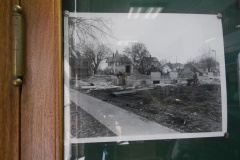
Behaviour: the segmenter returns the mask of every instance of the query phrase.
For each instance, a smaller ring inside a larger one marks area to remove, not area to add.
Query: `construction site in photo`
[[[119,114],[124,114],[116,110],[116,108],[122,109],[132,116],[135,115],[147,121],[153,122],[169,129],[166,133],[186,133],[215,132],[222,131],[221,89],[220,78],[215,74],[211,73],[199,76],[199,72],[192,72],[190,68],[182,70],[181,74],[174,72],[168,74],[164,74],[160,72],[150,72],[150,74],[140,74],[138,70],[134,69],[131,74],[104,75],[104,74],[75,79],[71,79],[71,86],[72,90],[70,94],[72,98],[71,111],[71,131],[73,136],[78,138],[95,137],[107,137],[125,135],[122,131],[116,130],[116,124],[123,130],[125,127],[133,132],[134,128],[142,122],[131,124],[130,119],[125,123],[117,123],[121,120],[114,119]],[[144,128],[136,129],[135,134],[141,134],[138,130],[148,130],[150,135],[153,133],[146,123]],[[101,106],[106,106],[110,103],[110,107],[101,109]],[[109,124],[106,120],[110,115],[109,122],[114,124]],[[132,134],[125,130],[127,136]],[[120,119],[125,117],[122,115],[118,118]],[[156,134],[162,132],[156,130]],[[94,103],[95,98],[99,101]],[[197,73],[197,77],[193,76]],[[92,111],[87,109],[92,108]],[[131,126],[126,127],[127,124]],[[113,123],[115,121],[117,124]]]

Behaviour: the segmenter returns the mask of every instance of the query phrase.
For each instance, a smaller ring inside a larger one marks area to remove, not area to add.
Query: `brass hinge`
[[[12,73],[13,71],[13,77],[12,84],[15,86],[20,86],[22,85],[23,77],[23,25],[22,8],[18,5],[14,5],[13,8],[12,21],[13,19],[13,44],[12,48],[13,64]]]

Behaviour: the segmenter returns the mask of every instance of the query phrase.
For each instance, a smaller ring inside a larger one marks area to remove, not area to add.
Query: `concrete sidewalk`
[[[148,120],[135,114],[108,103],[88,95],[72,89],[70,91],[70,95],[71,101],[72,101],[83,109],[108,128],[112,131],[118,136],[149,135],[177,133],[177,132],[161,125],[154,122]]]

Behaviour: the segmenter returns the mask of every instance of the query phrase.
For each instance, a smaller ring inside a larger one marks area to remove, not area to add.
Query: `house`
[[[92,74],[92,64],[91,66],[92,62],[91,59],[87,58],[80,57],[82,58],[72,60],[71,63],[71,77],[75,78],[78,77],[76,78],[91,76]]]
[[[171,63],[168,63],[164,64],[161,68],[161,69],[163,73],[167,73],[173,70],[172,69]]]
[[[160,67],[161,65],[157,58],[155,57],[151,57],[151,54],[150,57],[143,57],[141,64],[142,65],[141,69],[142,73],[150,72],[153,71],[155,72],[160,71]]]
[[[191,68],[189,69],[193,72],[196,72],[200,75],[198,76],[203,76],[207,74],[207,73],[203,68],[202,69],[198,63],[189,63],[187,64],[186,64],[184,68]]]
[[[117,50],[115,54],[113,53],[112,57],[108,57],[106,61],[106,63],[109,65],[106,67],[106,71],[107,70],[109,74],[116,74],[120,72],[122,73],[126,73],[128,74],[132,73],[132,71],[133,67],[130,59],[124,54],[119,54]]]
[[[194,71],[195,72],[196,72],[198,76],[205,76],[208,74],[203,70],[205,69],[200,68],[200,65],[196,63],[187,63],[189,64],[185,64],[184,69],[180,74],[180,77],[183,78],[193,78]]]
[[[169,63],[171,62],[167,63],[160,68],[162,68],[162,72],[165,73],[171,72],[172,71],[179,72],[184,69],[184,65],[180,63]]]

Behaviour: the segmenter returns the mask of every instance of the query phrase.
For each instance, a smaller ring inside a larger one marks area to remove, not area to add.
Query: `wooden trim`
[[[62,23],[61,18],[62,20],[61,14],[62,16],[61,7],[62,1],[60,0],[60,3],[59,1],[55,1],[55,15],[59,15],[55,17],[55,28],[56,28],[55,32],[56,42],[55,46],[58,46],[58,48],[56,48],[56,55],[59,63],[58,64],[58,79],[56,79],[58,85],[56,89],[56,92],[59,93],[57,97],[56,96],[56,100],[59,105],[56,109],[56,153],[56,159],[58,160],[63,159],[63,152],[64,154],[63,147],[63,103],[63,77],[62,72],[63,74],[62,67],[63,69],[62,58],[63,60],[62,51],[62,45],[61,47],[62,41]]]
[[[37,0],[33,1],[25,0],[21,0],[21,4],[25,15],[26,43],[25,74],[25,81],[22,88],[21,105],[21,159],[34,159],[45,160],[62,159],[62,106],[61,97],[62,95],[61,78],[61,26],[60,1],[54,0]]]
[[[0,103],[1,101],[0,108],[0,160],[15,160],[19,159],[19,153],[20,155],[19,146],[20,141],[19,136],[19,121],[20,93],[20,89],[13,86],[11,82],[12,80],[12,22],[12,10],[13,0],[9,1],[1,1],[0,10],[1,10],[0,19],[0,25],[1,23],[0,32],[0,76]]]

